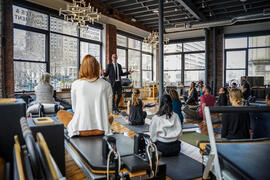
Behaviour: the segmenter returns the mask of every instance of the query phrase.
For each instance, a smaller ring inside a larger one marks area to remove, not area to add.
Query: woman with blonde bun
[[[222,116],[222,138],[233,139],[246,139],[250,138],[249,129],[250,131],[250,117],[248,112],[233,112],[231,113],[223,113]],[[243,97],[242,93],[240,89],[231,89],[230,93],[229,94],[229,98],[232,105],[233,106],[243,106]]]
[[[128,107],[127,112],[127,113],[129,116],[129,118],[128,119],[130,124],[135,125],[143,125],[145,123],[145,119],[147,115],[145,111],[143,111],[143,103],[141,99],[140,98],[140,90],[138,89],[133,89],[132,98],[130,102],[129,100],[127,107]]]

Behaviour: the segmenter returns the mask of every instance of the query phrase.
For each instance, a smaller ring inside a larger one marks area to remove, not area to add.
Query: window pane
[[[120,46],[127,47],[127,37],[117,34],[117,46]]]
[[[185,54],[185,69],[205,69],[205,53],[197,53],[195,54]]]
[[[152,81],[152,71],[143,71],[142,73],[143,73],[142,79],[143,78],[143,83],[146,82]],[[144,84],[143,84],[144,85]]]
[[[82,63],[82,59],[83,61],[84,56],[90,54],[90,55],[95,57],[99,63],[100,61],[100,45],[91,43],[84,42],[80,42],[80,46],[81,50],[80,55],[80,63]]]
[[[78,33],[76,24],[73,24],[70,22],[60,19],[54,17],[50,17],[50,27],[51,31],[65,34],[76,36],[78,36]]]
[[[152,53],[152,45],[147,43],[142,42],[142,51],[147,52],[148,52]]]
[[[181,82],[181,72],[180,70],[178,71],[164,71],[164,82],[167,84],[179,84],[177,83]]]
[[[78,54],[77,49],[78,45],[78,41],[76,38],[66,37],[68,36],[59,35],[51,33],[50,40],[50,70],[52,77],[52,82],[54,86],[54,88],[58,90],[61,87],[70,85],[73,80],[77,79],[78,68],[77,65]]]
[[[205,81],[205,72],[204,70],[202,71],[185,71],[185,80],[184,82],[185,86],[189,86],[191,83],[192,82],[201,81],[199,80]]]
[[[181,55],[166,55],[168,56],[164,56],[164,70],[181,70]]]
[[[229,38],[225,39],[225,47],[226,49],[237,48],[247,48],[247,38],[245,37],[241,38]]]
[[[240,84],[240,80],[241,76],[244,76],[245,74],[245,70],[226,70],[226,83],[229,83],[229,81],[233,80],[237,80]]]
[[[184,43],[184,50],[185,52],[192,51],[204,51],[205,49],[205,41],[197,41],[199,42],[194,42]]]
[[[121,65],[123,69],[126,68],[126,50],[122,49],[117,49],[117,53],[118,59],[117,60],[120,65],[121,63]]]
[[[227,56],[226,59],[227,63],[226,67],[229,68],[235,69],[236,68],[245,68],[246,55],[246,51],[227,51],[226,56]]]
[[[47,30],[48,28],[48,16],[45,14],[40,13],[35,11],[29,10],[25,8],[20,7],[13,5],[13,22],[19,24],[24,25],[41,29]]]
[[[128,47],[134,49],[140,50],[141,44],[141,42],[140,41],[129,38],[128,39]]]
[[[270,46],[270,35],[266,36],[261,36],[249,37],[249,47],[257,47]]]
[[[80,31],[80,37],[92,40],[101,41],[101,30],[93,27],[90,27],[86,28],[81,28]]]
[[[140,52],[132,50],[128,50],[128,69],[130,69],[134,70],[134,73],[130,76],[133,82],[135,87],[140,87],[141,83],[140,85],[140,75],[141,77],[140,70]]]
[[[264,76],[264,80],[265,84],[269,84],[270,82],[270,48],[261,48],[257,49],[250,49],[249,51],[248,70],[248,75],[251,76]]]
[[[38,33],[27,31],[22,30],[14,29],[14,59],[28,60],[35,61],[45,61],[45,34]]]
[[[145,70],[152,70],[152,56],[150,55],[142,54],[142,69]]]
[[[180,52],[182,52],[182,43],[180,44],[174,44],[164,45],[164,53]]]
[[[38,63],[22,62],[14,61],[14,75],[15,87],[15,91],[22,91],[24,90],[29,91],[33,91],[35,86],[38,84],[39,80],[40,77],[42,73],[46,72],[46,64],[44,63]]]

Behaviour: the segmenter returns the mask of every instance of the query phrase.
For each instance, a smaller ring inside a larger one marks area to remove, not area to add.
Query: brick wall
[[[14,97],[14,73],[13,52],[13,25],[12,6],[13,0],[1,0],[5,2],[4,3],[2,8],[4,21],[3,23],[4,29],[3,27],[4,41],[4,47],[1,47],[4,49],[4,53],[2,61],[3,61],[2,66],[3,73],[2,77],[2,96],[5,97]]]
[[[216,69],[217,75],[217,85],[216,92],[218,92],[218,89],[222,87],[223,85],[223,42],[224,38],[223,33],[223,29],[221,28],[216,28],[216,35],[217,33],[216,40],[216,49],[217,65]],[[211,81],[212,83],[214,77],[213,70],[213,44],[214,46],[213,37],[213,31],[214,30],[210,29],[209,34],[209,48],[208,46],[209,54],[208,75],[208,79],[209,85],[211,85]]]
[[[2,11],[3,7],[2,9],[3,4],[3,0],[0,0],[0,38],[1,36],[0,43],[0,99],[2,96],[2,90],[3,76],[2,78],[3,74],[3,49],[2,41],[3,31],[3,13]]]
[[[109,64],[111,62],[111,58],[112,54],[116,54],[117,48],[117,31],[116,26],[110,24],[106,24],[106,64]]]

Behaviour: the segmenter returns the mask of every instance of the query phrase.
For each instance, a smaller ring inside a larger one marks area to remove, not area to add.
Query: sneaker
[[[112,113],[116,115],[118,114],[118,111],[114,110],[113,111]]]

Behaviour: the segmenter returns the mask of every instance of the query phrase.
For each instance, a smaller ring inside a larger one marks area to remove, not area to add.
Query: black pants
[[[112,86],[113,93],[112,102],[113,100],[112,106],[113,104],[113,110],[119,109],[118,108],[118,106],[121,99],[122,93],[122,88],[121,83],[122,82],[119,81],[115,82],[115,83],[113,87]],[[115,96],[117,93],[117,99],[115,103]]]
[[[158,149],[162,154],[162,156],[166,157],[171,156],[176,156],[180,153],[181,147],[181,141],[178,141],[177,139],[177,141],[165,143],[165,142],[158,141],[155,143]]]

